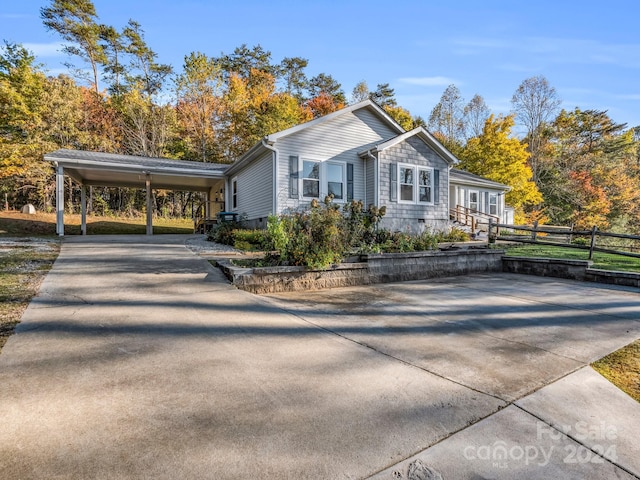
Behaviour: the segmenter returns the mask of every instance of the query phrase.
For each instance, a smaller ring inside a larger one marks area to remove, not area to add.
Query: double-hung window
[[[321,162],[307,160],[303,160],[303,172],[302,176],[303,188],[303,196],[309,198],[319,198],[320,194],[320,170]]]
[[[429,167],[421,167],[413,165],[398,164],[398,201],[402,203],[434,203],[434,187],[435,181],[433,169]]]
[[[345,165],[340,163],[327,162],[326,167],[327,189],[328,194],[333,196],[334,200],[343,200],[345,192]]]
[[[498,214],[498,195],[490,192],[489,197],[489,214],[497,216]]]
[[[399,202],[408,202],[412,203],[415,202],[414,196],[415,188],[415,167],[409,166],[399,165],[399,176],[398,174],[400,192],[399,193]]]
[[[423,203],[433,203],[433,170],[429,168],[418,168],[419,189],[418,192],[418,202]]]

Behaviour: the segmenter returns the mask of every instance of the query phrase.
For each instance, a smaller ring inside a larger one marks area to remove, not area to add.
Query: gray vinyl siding
[[[394,230],[407,231],[419,231],[427,227],[435,229],[443,229],[447,227],[449,222],[448,202],[449,184],[449,165],[427,145],[417,137],[411,137],[406,140],[379,153],[380,170],[379,183],[379,206],[386,206],[387,211],[382,220],[382,226]],[[413,165],[429,167],[439,170],[438,200],[434,205],[402,203],[390,200],[390,164],[403,163]]]
[[[273,211],[273,156],[272,152],[268,152],[257,160],[252,162],[229,179],[230,190],[232,189],[232,184],[233,178],[237,178],[238,186],[238,203],[237,208],[229,210],[246,216],[248,220],[266,217]],[[232,207],[232,191],[230,191],[229,201],[229,206]]]
[[[293,155],[298,156],[300,160],[307,159],[322,161],[336,161],[354,164],[354,200],[365,200],[364,186],[365,162],[358,156],[359,152],[394,137],[398,134],[368,109],[363,109],[339,116],[330,121],[319,124],[310,128],[301,130],[278,140],[274,146],[278,151],[278,178],[276,190],[278,208],[280,212],[289,209],[295,210],[307,204],[301,199],[289,199],[289,157]],[[321,201],[326,188],[326,184],[321,186]],[[374,163],[370,159],[366,163]]]

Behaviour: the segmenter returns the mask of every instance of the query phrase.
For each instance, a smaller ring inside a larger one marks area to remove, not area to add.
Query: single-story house
[[[221,210],[238,215],[250,226],[264,227],[268,216],[307,208],[314,199],[322,201],[329,193],[338,204],[360,199],[365,205],[385,206],[387,212],[381,223],[387,229],[418,232],[425,228],[446,229],[452,217],[465,224],[472,216],[475,222],[489,218],[508,224],[509,209],[504,202],[504,194],[510,187],[454,168],[458,159],[422,126],[407,132],[376,103],[366,100],[309,122],[266,136],[231,165],[213,164],[69,150],[58,150],[43,157],[55,164],[57,173],[58,234],[64,234],[64,174],[69,175],[82,186],[83,234],[86,230],[86,185],[143,187],[147,189],[147,233],[151,233],[151,188],[203,191],[206,195],[206,216],[212,218]]]
[[[308,207],[313,199],[323,200],[327,194],[333,194],[334,202],[343,203],[353,200],[362,200],[365,205],[385,206],[387,211],[381,226],[394,230],[420,231],[427,226],[433,229],[444,229],[449,225],[453,210],[461,207],[481,217],[493,216],[499,222],[507,220],[509,211],[504,202],[504,194],[510,187],[452,168],[459,160],[422,126],[407,132],[376,103],[366,100],[309,122],[266,136],[226,170],[228,192],[226,210],[240,214],[253,226],[264,225],[267,216]]]

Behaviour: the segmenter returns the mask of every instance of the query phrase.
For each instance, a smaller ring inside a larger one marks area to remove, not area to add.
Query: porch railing
[[[455,221],[463,225],[470,226],[472,234],[475,234],[480,225],[498,224],[501,219],[497,216],[493,215],[473,209],[459,205],[450,209],[450,219]]]

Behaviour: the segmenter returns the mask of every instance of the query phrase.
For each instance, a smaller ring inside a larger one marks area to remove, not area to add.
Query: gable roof
[[[450,165],[458,163],[458,159],[435,138],[432,134],[427,131],[424,127],[420,126],[410,131],[401,134],[362,152],[359,153],[360,157],[366,155],[370,152],[379,152],[384,150],[415,136],[421,139],[429,146],[446,162]]]
[[[276,141],[281,138],[332,120],[338,117],[361,109],[368,108],[385,121],[391,128],[399,133],[404,133],[405,131],[384,109],[370,99],[367,99],[323,116],[276,133],[265,136],[265,140],[271,143]]]
[[[372,100],[367,99],[318,118],[263,137],[260,141],[255,144],[246,152],[235,161],[229,168],[227,173],[231,175],[238,171],[243,166],[266,152],[273,150],[272,146],[280,139],[293,134],[316,126],[332,120],[341,116],[363,109],[368,109],[381,119],[393,130],[400,134],[404,134],[405,130],[381,107]]]
[[[502,190],[506,192],[511,190],[511,187],[468,172],[463,170],[452,168],[450,171],[450,182],[459,184],[463,184],[473,186],[478,186]]]

